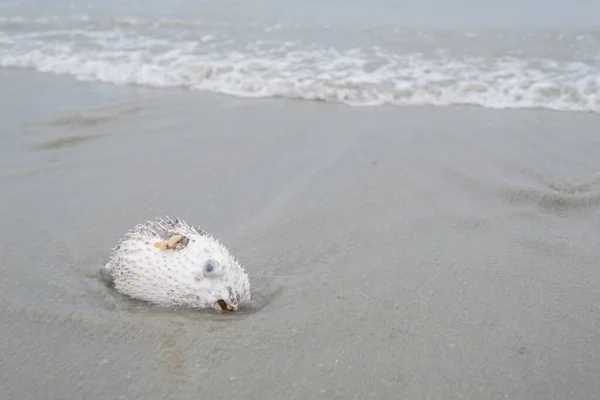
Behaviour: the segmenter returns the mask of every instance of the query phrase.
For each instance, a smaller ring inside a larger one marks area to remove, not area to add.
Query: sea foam
[[[234,30],[214,24],[200,28],[184,22],[151,23],[124,17],[103,25],[80,16],[81,26],[57,26],[52,18],[30,21],[28,30],[23,28],[28,23],[18,18],[0,20],[0,67],[30,68],[38,71],[72,76],[80,80],[110,83],[144,85],[158,88],[179,87],[209,91],[243,97],[279,97],[344,103],[355,106],[402,105],[477,105],[490,108],[541,108],[554,110],[600,112],[600,62],[599,58],[531,57],[521,54],[467,54],[443,48],[428,52],[398,51],[376,44],[336,47],[287,39],[268,40],[273,28],[263,29],[264,37],[249,34],[245,37]],[[477,37],[476,33],[466,32],[465,37]]]

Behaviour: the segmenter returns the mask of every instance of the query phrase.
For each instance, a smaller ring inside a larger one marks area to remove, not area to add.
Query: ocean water
[[[561,111],[600,112],[600,3],[592,1],[547,1],[539,0],[509,1],[431,0],[419,2],[382,0],[343,2],[338,0],[310,1],[253,0],[249,1],[103,1],[24,0],[0,2],[0,73],[7,68],[25,69],[114,85],[140,85],[155,88],[181,88],[250,98],[271,97],[342,103],[354,106],[457,105],[475,105],[490,108],[537,108]]]

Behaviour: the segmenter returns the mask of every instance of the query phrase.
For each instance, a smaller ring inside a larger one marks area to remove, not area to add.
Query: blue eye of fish
[[[207,263],[206,269],[208,272],[212,272],[214,270],[214,266],[213,265],[209,263],[208,265]]]

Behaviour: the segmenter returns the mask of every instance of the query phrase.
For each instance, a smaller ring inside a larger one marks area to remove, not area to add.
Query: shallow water
[[[247,100],[185,92],[123,87],[104,92],[105,86],[46,75],[5,71],[2,84],[17,93],[27,90],[34,102],[17,96],[7,109],[23,110],[36,105],[28,122],[14,118],[0,138],[3,164],[0,173],[1,267],[0,386],[8,398],[187,398],[208,397],[283,398],[448,398],[593,398],[599,389],[598,291],[600,172],[597,115],[540,111],[496,111],[472,107],[354,108],[340,105],[276,100]],[[219,236],[248,267],[256,300],[237,315],[160,310],[122,298],[104,285],[97,272],[120,236],[137,222],[165,214],[180,216]],[[57,93],[64,101],[58,104],[47,92]]]
[[[341,399],[435,398],[592,399],[598,394],[599,356],[600,168],[598,40],[594,3],[525,2],[497,4],[492,14],[479,3],[456,2],[454,8],[440,3],[356,2],[352,7],[335,2],[291,4],[272,2],[176,2],[147,5],[132,1],[52,2],[17,1],[0,3],[0,350],[0,391],[6,399],[156,398]],[[105,285],[98,273],[118,239],[136,223],[162,215],[178,216],[218,236],[245,265],[250,275],[254,300],[236,314],[160,309],[122,297]]]
[[[52,1],[48,3],[29,1],[5,4],[0,9],[0,67],[31,69],[46,73],[67,75],[82,80],[165,88],[177,87],[245,97],[270,97],[324,101],[360,106],[393,105],[477,105],[489,108],[539,108],[575,111],[600,112],[600,37],[599,6],[589,1],[578,5],[544,2],[537,0],[495,3],[461,1],[450,6],[441,0],[419,3],[379,1],[354,3],[350,6],[340,2],[285,3],[272,1],[231,2],[185,2],[147,5],[138,1],[96,3]]]

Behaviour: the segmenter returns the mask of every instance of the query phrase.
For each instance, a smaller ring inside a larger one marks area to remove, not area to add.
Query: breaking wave
[[[489,55],[466,54],[446,49],[425,52],[403,51],[373,44],[360,46],[333,46],[306,44],[299,40],[269,40],[269,36],[244,35],[214,24],[203,28],[174,23],[150,24],[134,23],[127,19],[106,26],[81,19],[87,25],[59,29],[52,19],[36,22],[33,29],[25,30],[26,22],[15,18],[0,20],[0,67],[30,68],[38,71],[72,76],[80,80],[119,84],[135,84],[160,88],[179,87],[209,91],[243,97],[279,97],[344,103],[355,106],[399,105],[477,105],[490,108],[540,108],[554,110],[600,112],[600,62],[599,58],[571,59],[534,58],[511,54]]]

